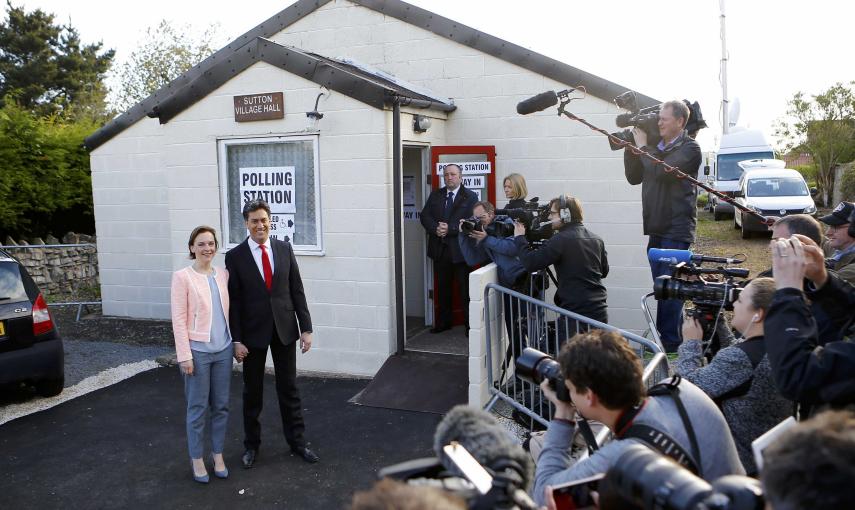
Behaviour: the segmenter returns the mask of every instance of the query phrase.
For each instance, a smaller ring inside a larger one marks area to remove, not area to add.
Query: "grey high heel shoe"
[[[216,468],[214,467],[213,470],[216,477],[222,479],[227,479],[229,475],[229,471],[227,467],[225,467],[223,471],[217,471]],[[215,466],[216,465],[213,454],[212,455],[212,462],[214,466]]]
[[[208,484],[210,480],[210,478],[208,474],[207,473],[203,476],[197,476],[194,469],[192,459],[191,462],[191,469],[193,476],[194,481],[200,483],[204,484]]]

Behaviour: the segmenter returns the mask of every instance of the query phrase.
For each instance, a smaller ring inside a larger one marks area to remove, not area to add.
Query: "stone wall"
[[[61,241],[51,236],[44,240],[37,238],[29,242],[6,237],[3,249],[18,259],[23,265],[49,301],[97,300],[100,294],[97,253],[94,237],[79,234],[69,233]]]

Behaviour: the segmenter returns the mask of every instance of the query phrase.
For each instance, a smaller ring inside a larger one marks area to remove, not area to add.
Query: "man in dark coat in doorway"
[[[229,274],[228,288],[231,302],[229,322],[235,348],[235,358],[243,364],[243,412],[245,437],[242,461],[245,468],[251,468],[256,460],[261,439],[260,415],[262,408],[263,384],[268,348],[270,348],[275,371],[276,389],[285,437],[291,451],[309,463],[319,462],[318,456],[308,448],[305,439],[300,397],[296,383],[296,343],[298,339],[303,354],[310,349],[312,342],[312,324],[298,266],[290,243],[270,238],[270,208],[264,200],[253,200],[244,205],[243,214],[250,236],[226,254],[225,261]]]
[[[478,199],[476,194],[462,185],[462,170],[458,165],[448,164],[443,171],[445,186],[431,193],[420,215],[420,220],[428,235],[427,255],[434,261],[434,272],[437,278],[438,286],[434,297],[440,309],[430,333],[437,333],[450,329],[453,324],[452,310],[453,306],[452,292],[454,278],[458,283],[468,332],[468,274],[470,269],[466,263],[459,246],[458,239],[460,219],[471,218],[473,208]]]

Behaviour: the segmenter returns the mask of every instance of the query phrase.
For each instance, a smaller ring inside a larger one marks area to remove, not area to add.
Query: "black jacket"
[[[428,236],[427,256],[432,259],[437,260],[448,254],[452,262],[457,263],[465,262],[458,243],[457,236],[459,232],[459,220],[471,217],[473,208],[478,199],[475,193],[461,185],[455,196],[450,216],[447,221],[448,227],[448,234],[442,239],[435,234],[438,222],[443,221],[443,212],[447,191],[445,187],[433,191],[429,196],[420,215],[420,220]]]
[[[806,404],[830,404],[836,406],[855,404],[855,292],[855,288],[830,271],[828,281],[819,291],[808,291],[808,297],[821,305],[836,326],[844,330],[844,339],[819,346],[817,338],[817,324],[802,292],[794,288],[781,289],[776,292],[764,324],[767,351],[776,385],[784,397]]]
[[[312,332],[311,319],[297,262],[291,244],[271,238],[274,267],[272,290],[268,292],[251,252],[248,239],[226,253],[225,263],[229,273],[228,287],[230,300],[229,323],[233,340],[252,348],[264,348],[269,346],[275,328],[282,343],[287,345],[297,340],[302,332]]]
[[[558,283],[558,287],[555,296],[555,304],[562,308],[602,322],[607,322],[607,290],[600,280],[608,276],[609,266],[603,240],[597,235],[591,232],[581,223],[574,222],[565,225],[539,249],[532,251],[527,250],[528,242],[524,236],[516,236],[514,240],[520,248],[519,258],[527,271],[536,271],[554,264]]]
[[[697,190],[695,186],[684,179],[679,179],[672,173],[667,173],[661,164],[655,164],[645,157],[633,154],[630,149],[625,149],[624,154],[625,177],[631,185],[642,184],[643,229],[645,235],[654,235],[677,241],[692,243],[695,235]],[[656,146],[648,146],[644,148],[652,155],[679,169],[686,174],[696,178],[702,158],[700,146],[683,131],[682,137],[673,145],[660,152]]]

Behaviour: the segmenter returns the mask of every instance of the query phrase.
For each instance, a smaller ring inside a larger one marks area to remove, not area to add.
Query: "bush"
[[[89,156],[83,145],[83,139],[97,128],[90,120],[68,121],[55,117],[40,117],[19,107],[11,100],[0,111],[0,235],[20,238],[43,237],[50,232],[58,236],[69,230],[88,233],[94,233],[94,223]]]
[[[801,165],[794,168],[797,171],[802,174],[803,178],[810,187],[816,187],[816,181],[817,171],[815,165],[811,164],[809,165]]]

